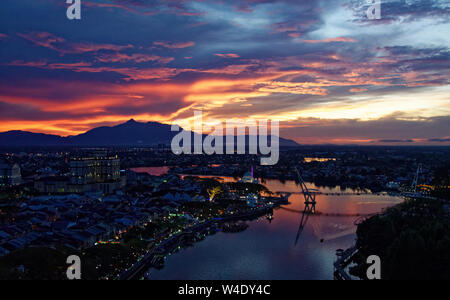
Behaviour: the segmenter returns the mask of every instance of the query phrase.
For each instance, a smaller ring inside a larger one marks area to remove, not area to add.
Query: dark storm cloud
[[[442,143],[446,142],[450,142],[450,138],[441,139],[435,138],[431,139],[428,139],[429,142],[438,142]]]
[[[410,139],[403,139],[405,140],[399,139],[382,139],[377,141],[380,143],[414,143],[414,140]]]

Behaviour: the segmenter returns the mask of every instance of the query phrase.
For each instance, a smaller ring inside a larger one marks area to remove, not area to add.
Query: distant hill
[[[177,133],[171,131],[171,126],[155,122],[142,123],[131,120],[127,122],[113,127],[101,127],[95,128],[83,134],[67,138],[68,144],[75,146],[152,146],[162,144],[168,145],[172,139]]]
[[[170,125],[153,122],[144,123],[132,120],[112,127],[98,127],[76,136],[62,137],[55,135],[51,135],[21,131],[12,131],[0,133],[0,146],[80,146],[84,147],[103,146],[154,146],[162,144],[166,145],[170,145],[173,137],[179,132],[172,132]],[[295,147],[300,145],[291,140],[280,138],[280,147]],[[249,137],[246,137],[247,145]]]
[[[51,135],[39,133],[34,133],[23,131],[10,131],[8,132],[0,133],[0,146],[56,146],[61,145],[65,142],[65,138],[55,135]]]

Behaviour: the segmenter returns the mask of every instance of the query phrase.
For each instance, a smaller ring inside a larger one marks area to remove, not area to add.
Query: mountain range
[[[23,131],[11,131],[0,133],[0,146],[80,146],[84,147],[105,146],[145,146],[170,145],[173,137],[179,133],[171,131],[171,125],[163,124],[156,122],[147,122],[149,123],[138,122],[132,119],[125,123],[110,127],[105,126],[92,129],[82,134],[74,136],[64,137],[53,135]],[[300,146],[295,141],[279,137],[280,147],[293,147]],[[250,137],[246,136],[247,144]]]

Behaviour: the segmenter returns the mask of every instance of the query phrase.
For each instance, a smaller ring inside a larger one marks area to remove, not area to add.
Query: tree
[[[222,191],[222,190],[220,186],[214,186],[216,187],[212,187],[208,189],[207,188],[207,192],[209,196],[209,200],[212,201],[214,201],[215,196],[223,192]]]

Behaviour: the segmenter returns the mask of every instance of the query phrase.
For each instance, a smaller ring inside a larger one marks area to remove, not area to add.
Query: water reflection
[[[275,209],[272,216],[266,216],[252,222],[248,222],[249,228],[242,232],[233,234],[220,232],[202,241],[167,258],[165,266],[162,270],[149,270],[149,279],[212,280],[246,280],[317,279],[333,279],[333,265],[336,249],[344,249],[349,247],[354,243],[356,227],[354,223],[358,216],[378,212],[384,208],[402,202],[402,198],[385,195],[358,194],[358,192],[333,195],[341,192],[340,188],[320,188],[311,183],[307,183],[308,188],[317,188],[321,194],[316,194],[317,210],[316,214],[310,214],[299,235],[299,222],[305,207],[303,194],[299,193],[300,187],[293,181],[282,182],[275,180],[265,180],[264,185],[272,191],[283,191],[293,193],[290,198],[290,204],[283,208]],[[298,244],[294,246],[293,239],[299,236]],[[228,177],[221,180],[228,181],[235,181]]]
[[[305,207],[303,212],[298,230],[295,241],[295,245],[297,245],[301,234],[302,233],[304,228],[306,225],[310,215],[314,213],[315,208],[315,204],[307,203],[305,203]]]
[[[132,168],[131,171],[138,173],[146,173],[155,176],[159,176],[167,174],[169,170],[169,167],[165,166],[161,167],[144,167]]]

